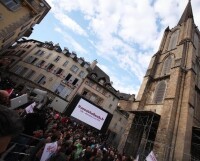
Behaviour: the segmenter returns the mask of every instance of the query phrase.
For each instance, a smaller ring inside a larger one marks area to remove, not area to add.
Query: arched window
[[[179,30],[177,30],[173,33],[172,33],[169,44],[168,49],[169,50],[170,50],[175,48],[177,44],[179,34]]]
[[[196,32],[194,35],[194,43],[196,50],[196,55],[199,56],[199,38]]]
[[[165,75],[170,73],[171,66],[172,62],[172,58],[173,59],[171,55],[169,56],[165,59],[165,60],[163,64],[162,70],[162,74],[160,75]]]
[[[162,103],[164,98],[166,87],[166,82],[164,81],[162,81],[158,83],[156,89],[154,97],[154,103],[158,104],[156,103]]]

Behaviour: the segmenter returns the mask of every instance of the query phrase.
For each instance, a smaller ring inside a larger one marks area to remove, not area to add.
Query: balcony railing
[[[72,89],[74,89],[78,86],[75,85],[75,86],[71,83],[70,82],[65,80],[61,80],[61,82],[68,86]]]

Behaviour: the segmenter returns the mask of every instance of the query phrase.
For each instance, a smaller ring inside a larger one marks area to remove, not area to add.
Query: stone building
[[[69,101],[73,98],[82,82],[88,73],[87,69],[90,65],[90,63],[85,61],[84,58],[78,58],[75,52],[70,52],[66,47],[63,51],[58,44],[54,44],[51,42],[45,42],[45,43],[34,40],[21,40],[14,46],[4,51],[1,55],[1,59],[10,59],[10,64],[7,69],[12,79],[16,81],[16,86],[23,86],[25,91],[25,88],[39,88],[48,91],[49,95],[53,98],[57,96],[64,100]]]
[[[127,94],[123,94],[118,91],[114,88],[113,89],[112,83],[109,76],[97,66],[98,65],[92,64],[89,69],[89,73],[78,90],[77,93],[83,96],[91,101],[97,105],[98,105],[103,108],[107,111],[114,115],[113,116],[113,117],[110,124],[108,128],[110,133],[109,137],[109,141],[113,146],[117,148],[117,147],[125,129],[128,119],[128,112],[122,111],[118,108],[118,104],[120,100],[125,99],[126,99],[132,96],[132,95]],[[90,68],[92,67],[93,69]]]
[[[88,99],[95,104],[101,107],[112,114],[113,114],[113,118],[110,123],[109,130],[111,135],[111,142],[116,148],[125,130],[128,118],[128,112],[121,111],[117,108],[119,100],[125,100],[132,95],[123,94],[113,88],[112,83],[109,76],[97,66],[97,61],[95,60],[91,63],[85,61],[84,58],[78,58],[75,52],[71,52],[65,47],[63,51],[58,44],[54,44],[51,42],[42,42],[34,40],[24,40],[19,41],[18,40],[17,44],[11,47],[0,53],[0,61],[9,63],[3,67],[1,71],[4,76],[8,76],[16,83],[15,87],[19,89],[20,87],[25,92],[30,89],[37,88],[47,91],[49,96],[53,99],[53,98],[58,97],[70,103],[77,94],[83,96]]]
[[[120,147],[124,147],[124,152],[135,157],[139,154],[142,161],[152,150],[156,155],[158,161],[179,161],[200,160],[199,150],[200,152],[200,102],[200,85],[199,81],[200,77],[200,33],[194,22],[191,4],[191,2],[189,1],[177,25],[171,29],[168,26],[165,31],[158,51],[152,58],[136,99],[134,103],[130,104],[131,112],[132,113],[129,118],[129,124],[123,138],[120,143]]]
[[[39,24],[49,11],[51,7],[49,5],[45,0],[0,0],[0,51],[5,49],[7,48],[22,37],[25,36],[25,37],[29,37],[32,32],[33,28],[35,24]]]

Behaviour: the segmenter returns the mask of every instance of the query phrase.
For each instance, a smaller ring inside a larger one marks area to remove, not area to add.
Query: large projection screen
[[[77,95],[74,99],[70,104],[66,111],[66,115],[72,117],[73,117],[91,126],[96,129],[100,130],[101,132],[105,132],[107,129],[112,118],[112,114],[111,114],[102,108],[98,106],[97,106],[88,100],[81,96]]]
[[[85,100],[81,98],[78,103],[77,105],[73,111],[71,115],[72,116],[89,125],[94,127],[99,130],[101,130],[102,127],[108,114],[108,113],[105,112],[101,110],[95,106],[91,104]]]

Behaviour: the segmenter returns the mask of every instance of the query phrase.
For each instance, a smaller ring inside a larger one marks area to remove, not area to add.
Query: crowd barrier
[[[29,158],[31,151],[41,140],[37,138],[28,135],[22,134],[20,134],[20,135],[12,139],[6,151],[1,155],[1,159],[5,161],[29,161]]]

